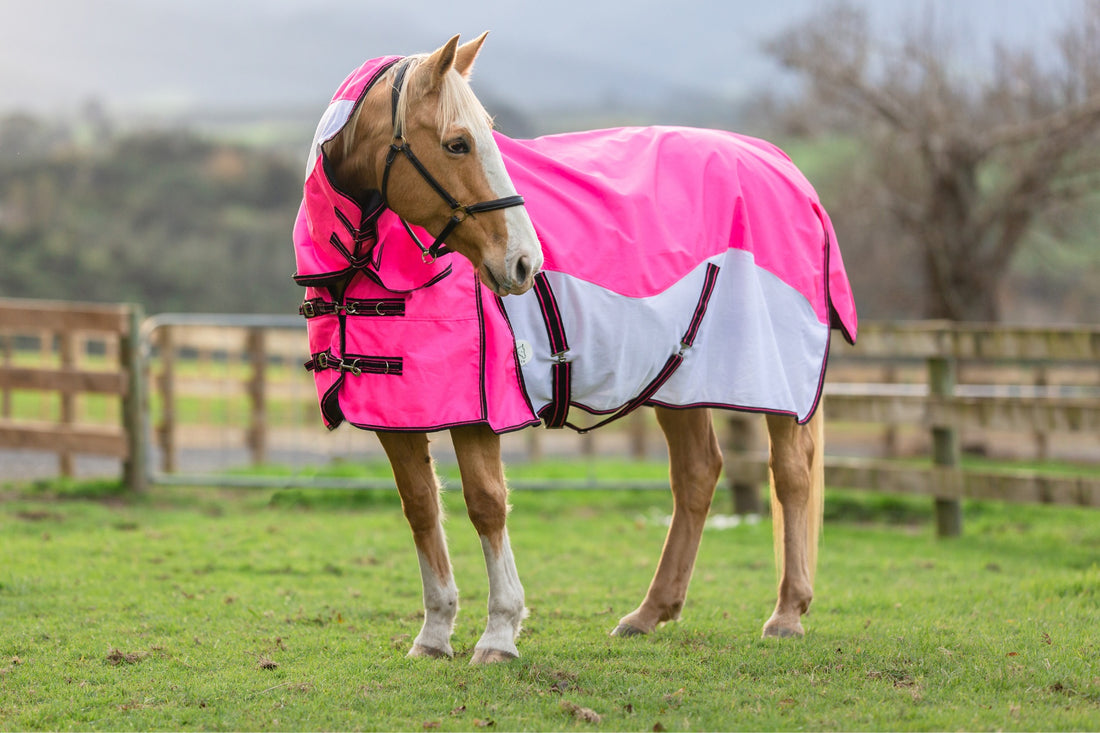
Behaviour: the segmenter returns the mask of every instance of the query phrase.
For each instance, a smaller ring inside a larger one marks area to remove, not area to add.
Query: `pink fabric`
[[[829,303],[835,308],[846,333],[854,340],[858,325],[854,302],[832,226],[811,186],[782,150],[764,141],[723,131],[688,128],[652,127],[586,131],[522,141],[495,135],[516,189],[527,197],[527,209],[543,244],[545,270],[561,271],[629,297],[644,297],[663,292],[699,262],[729,248],[751,251],[757,264],[808,297],[822,323],[829,323]],[[824,243],[823,229],[829,240],[828,254],[804,243]],[[829,293],[825,292],[824,267],[829,266]]]

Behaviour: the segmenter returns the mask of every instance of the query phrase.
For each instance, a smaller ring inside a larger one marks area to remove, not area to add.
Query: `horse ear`
[[[457,53],[459,36],[455,35],[445,44],[430,55],[423,66],[429,73],[429,89],[438,89],[441,85],[446,74],[454,67]]]
[[[476,58],[489,32],[485,31],[475,39],[458,47],[454,67],[463,77],[469,79]]]

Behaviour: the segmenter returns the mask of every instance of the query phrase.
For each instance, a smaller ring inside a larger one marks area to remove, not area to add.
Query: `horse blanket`
[[[620,128],[516,140],[495,133],[508,171],[527,208],[543,250],[544,265],[532,292],[499,298],[481,284],[469,262],[455,253],[428,262],[378,194],[356,202],[338,191],[330,180],[321,145],[340,130],[372,84],[398,57],[369,60],[342,84],[318,127],[309,158],[303,199],[294,232],[298,282],[308,288],[303,306],[323,419],[331,429],[345,420],[365,429],[431,431],[480,422],[501,433],[538,423],[587,429],[567,422],[570,408],[580,408],[600,425],[641,405],[708,406],[791,415],[805,423],[818,407],[833,327],[853,343],[858,329],[855,306],[831,224],[813,189],[785,154],[767,142],[727,132],[674,127]]]

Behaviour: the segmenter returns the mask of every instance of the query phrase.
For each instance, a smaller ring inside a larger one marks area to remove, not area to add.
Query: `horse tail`
[[[825,440],[824,431],[825,419],[823,406],[819,405],[815,413],[804,428],[811,442],[809,494],[805,519],[806,561],[810,582],[814,582],[816,573],[819,540],[823,524],[825,483],[824,474],[824,456]],[[773,472],[769,470],[774,550],[777,573],[782,574],[784,555],[783,539],[784,535],[784,519],[782,506],[777,497],[775,477]]]

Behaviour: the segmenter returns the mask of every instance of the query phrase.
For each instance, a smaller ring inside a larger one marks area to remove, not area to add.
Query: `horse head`
[[[326,143],[326,154],[333,167],[335,183],[352,195],[381,190],[387,207],[406,221],[432,233],[437,242],[425,250],[437,255],[444,243],[471,261],[484,284],[500,296],[529,291],[544,259],[537,235],[509,176],[492,132],[491,119],[467,83],[473,64],[487,34],[483,35],[460,47],[457,35],[433,53],[405,58],[387,71],[382,84],[375,84],[342,131]]]

